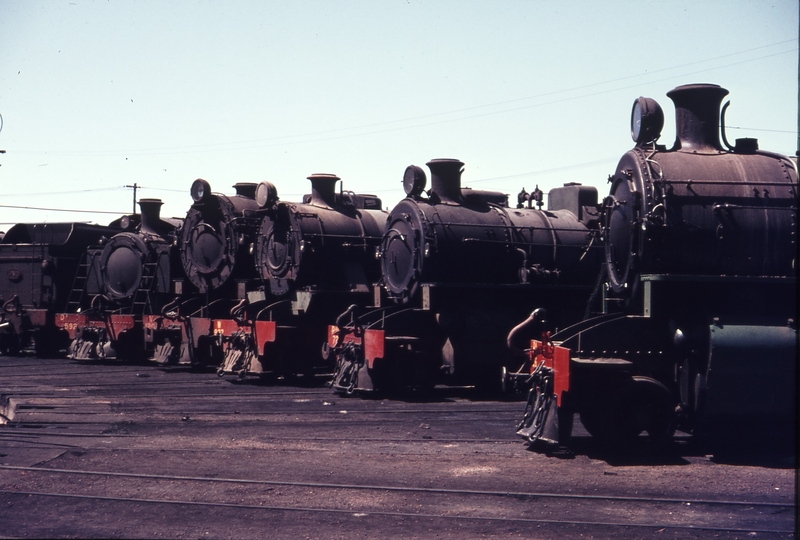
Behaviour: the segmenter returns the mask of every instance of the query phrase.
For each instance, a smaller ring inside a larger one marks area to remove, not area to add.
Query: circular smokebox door
[[[610,198],[610,208],[606,210],[605,233],[605,243],[606,261],[608,269],[608,279],[615,292],[620,292],[632,276],[632,269],[636,261],[639,230],[637,223],[638,216],[639,194],[631,191],[628,180],[623,178],[617,178],[612,187]]]
[[[392,295],[407,298],[413,295],[417,285],[417,280],[422,271],[422,246],[418,245],[423,235],[420,226],[415,224],[413,218],[405,217],[409,214],[397,213],[398,218],[390,219],[389,227],[383,238],[381,247],[382,257],[382,272],[385,286]]]
[[[122,233],[111,238],[104,248],[100,258],[101,277],[102,285],[105,292],[111,299],[120,300],[131,298],[139,287],[142,279],[143,267],[146,257],[147,247],[141,239],[131,233]]]

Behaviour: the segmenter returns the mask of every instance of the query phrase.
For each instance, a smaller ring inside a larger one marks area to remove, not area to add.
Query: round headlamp
[[[638,144],[646,143],[654,141],[660,137],[664,122],[664,115],[660,106],[654,99],[642,97],[639,97],[633,104],[631,116],[631,135],[633,140]]]
[[[190,192],[192,198],[196,203],[204,200],[210,195],[211,191],[210,184],[206,181],[202,179],[198,179],[193,182]]]
[[[427,183],[427,178],[423,169],[415,165],[411,165],[406,168],[403,179],[403,187],[407,196],[416,196],[421,194],[425,188]]]
[[[271,182],[263,181],[259,183],[256,189],[255,200],[261,209],[268,208],[278,201],[278,196],[277,189]]]

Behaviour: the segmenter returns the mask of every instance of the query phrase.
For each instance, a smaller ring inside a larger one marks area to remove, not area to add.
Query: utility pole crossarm
[[[133,190],[133,215],[137,214],[136,210],[137,192],[137,191],[139,187],[137,183],[132,184],[134,185],[126,185],[123,187],[128,188],[132,188]]]

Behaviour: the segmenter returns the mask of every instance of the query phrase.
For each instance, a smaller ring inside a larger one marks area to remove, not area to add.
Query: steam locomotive
[[[72,293],[74,277],[86,248],[122,230],[120,219],[106,226],[77,223],[57,223],[17,224],[11,227],[0,241],[0,272],[3,276],[0,281],[0,350],[1,354],[15,354],[26,348],[32,347],[41,355],[51,354],[68,345],[69,341],[60,333],[56,323],[56,313],[65,310]]]
[[[212,193],[209,183],[199,178],[190,187],[193,203],[183,221],[159,218],[160,201],[141,200],[142,216],[124,216],[107,226],[71,223],[14,225],[0,242],[0,352],[7,354],[31,346],[44,355],[68,347],[72,358],[151,357],[158,362],[214,365],[222,375],[307,374],[331,370],[336,392],[428,388],[439,383],[530,388],[528,406],[517,432],[527,440],[568,444],[575,414],[592,436],[609,443],[625,443],[645,432],[653,442],[669,441],[677,428],[706,437],[743,430],[794,434],[797,339],[797,161],[759,149],[756,139],[726,140],[721,102],[727,91],[715,85],[687,85],[668,92],[676,108],[676,142],[670,150],[658,143],[665,115],[656,101],[642,97],[635,101],[630,124],[635,147],[623,155],[611,179],[610,193],[599,205],[596,189],[572,183],[549,191],[547,210],[540,190],[519,193],[516,208],[509,207],[506,194],[461,187],[463,162],[453,159],[430,160],[431,188],[424,169],[410,165],[402,176],[406,197],[385,214],[377,197],[336,190],[338,176],[312,174],[311,191],[300,203],[283,202],[270,182],[235,184],[235,195]]]
[[[627,445],[644,432],[654,445],[670,441],[677,427],[707,441],[722,440],[733,433],[740,439],[766,433],[771,441],[794,439],[797,350],[797,162],[787,157],[758,149],[757,139],[737,139],[732,147],[725,138],[723,97],[729,92],[715,84],[680,85],[668,93],[676,109],[676,141],[670,150],[657,143],[664,123],[663,111],[654,99],[640,97],[632,105],[631,134],[636,146],[621,157],[601,209],[601,237],[605,252],[602,286],[602,313],[554,333],[531,340],[527,369],[517,375],[532,382],[528,404],[517,433],[528,441],[569,444],[575,413],[590,434],[606,444]],[[509,334],[509,345],[525,335],[524,323]]]
[[[110,238],[103,238],[97,245],[89,247],[83,255],[74,278],[71,297],[64,312],[56,314],[56,326],[66,331],[72,341],[68,349],[68,357],[78,360],[115,359],[137,360],[145,357],[144,326],[145,317],[157,312],[175,296],[172,278],[177,267],[177,251],[174,247],[175,233],[182,221],[174,219],[162,219],[159,214],[162,203],[159,199],[143,199],[139,202],[141,215],[124,217],[128,230],[116,234]],[[136,220],[135,226],[131,222],[132,218]]]
[[[177,296],[157,313],[145,318],[145,339],[152,354],[151,359],[163,364],[215,365],[220,362],[222,351],[213,320],[228,320],[233,307],[256,288],[256,275],[251,248],[258,231],[261,209],[256,199],[257,192],[267,192],[275,188],[267,182],[234,184],[235,195],[228,195],[212,192],[209,182],[198,178],[191,184],[190,193],[193,202],[176,236],[179,276],[175,276]]]
[[[253,250],[260,286],[258,291],[243,299],[231,312],[233,319],[225,322],[214,320],[214,326],[221,340],[224,357],[218,371],[220,375],[234,373],[240,376],[277,374],[288,376],[302,374],[309,378],[320,372],[331,373],[329,360],[320,355],[320,346],[326,339],[328,323],[349,304],[367,302],[371,297],[371,286],[379,278],[379,265],[375,256],[386,215],[381,209],[381,200],[373,195],[335,191],[340,178],[331,174],[310,175],[311,193],[300,203],[280,202],[275,194],[264,193],[261,220]]]
[[[195,181],[191,189],[193,204],[180,231],[178,243],[183,272],[195,291],[186,292],[162,308],[162,313],[146,321],[145,327],[155,344],[154,359],[160,362],[217,365],[219,375],[312,375],[319,370],[330,372],[320,354],[320,344],[325,340],[327,323],[350,303],[371,297],[370,286],[378,277],[375,249],[381,237],[384,215],[378,197],[334,190],[339,178],[326,173],[309,176],[312,189],[302,203],[281,202],[273,183],[235,184],[235,196],[212,193],[209,183],[202,179]]]
[[[332,385],[337,392],[397,389],[402,387],[429,388],[437,383],[482,385],[499,381],[501,370],[512,366],[517,360],[505,353],[504,340],[508,327],[521,316],[519,299],[549,307],[558,323],[565,325],[581,318],[599,266],[600,252],[592,244],[598,217],[596,189],[573,184],[551,191],[549,210],[534,209],[527,193],[520,195],[517,209],[508,208],[506,194],[461,188],[462,162],[454,159],[435,159],[426,164],[431,172],[431,189],[425,193],[427,178],[422,168],[412,165],[406,169],[403,182],[407,197],[395,206],[389,214],[380,247],[381,278],[372,309],[352,305],[330,328],[326,354],[335,357],[337,366]]]

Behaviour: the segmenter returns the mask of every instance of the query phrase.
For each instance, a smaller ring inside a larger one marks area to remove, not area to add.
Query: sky
[[[132,184],[138,185],[137,196],[164,200],[162,215],[183,217],[191,204],[189,189],[194,178],[205,178],[215,191],[232,195],[234,183],[272,181],[282,200],[297,201],[310,190],[309,175],[322,172],[340,175],[345,190],[378,195],[389,209],[403,197],[402,180],[405,167],[438,158],[457,158],[466,163],[461,185],[506,192],[513,204],[520,189],[546,191],[572,181],[596,187],[601,198],[608,192],[607,181],[621,155],[634,145],[630,138],[630,109],[637,96],[654,97],[664,109],[666,121],[660,142],[671,146],[674,139],[674,109],[666,92],[685,83],[716,83],[728,89],[727,138],[757,137],[761,148],[794,156],[798,143],[798,0],[581,1],[577,0],[442,0],[234,1],[0,0],[0,183],[0,231],[17,222],[91,221],[104,224],[134,209]]]

